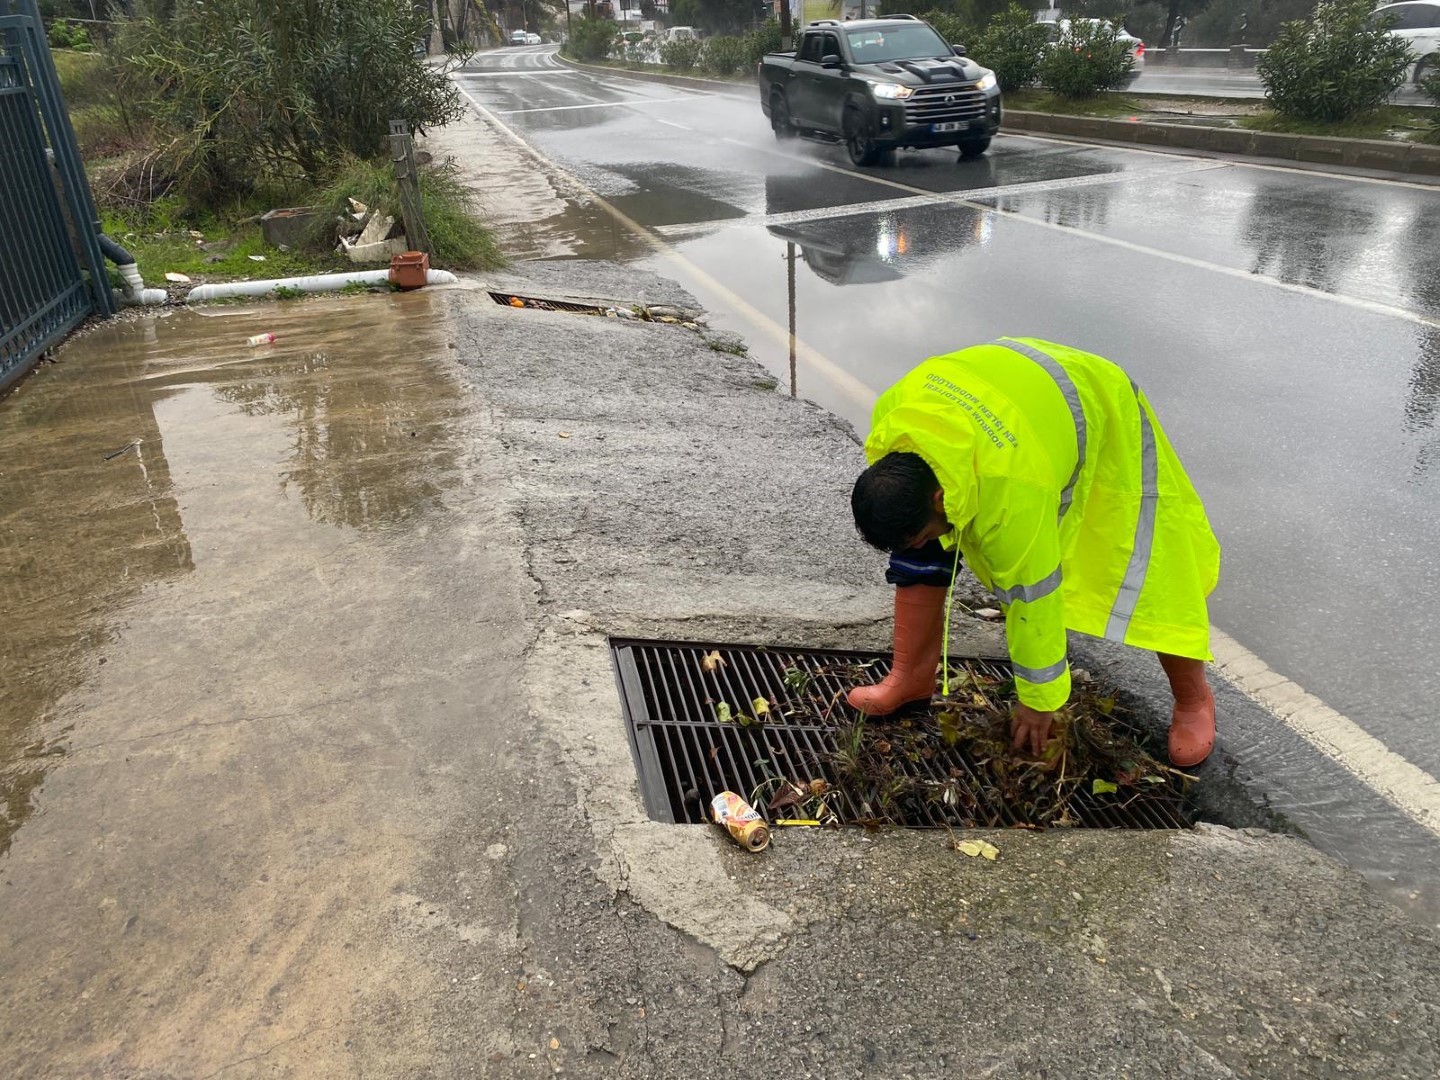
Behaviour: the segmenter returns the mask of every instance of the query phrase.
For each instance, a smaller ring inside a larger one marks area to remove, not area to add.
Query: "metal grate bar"
[[[803,784],[819,779],[829,784],[826,803],[844,823],[865,823],[879,816],[879,792],[847,789],[836,760],[842,741],[859,718],[843,699],[849,686],[836,667],[865,664],[868,679],[882,678],[889,670],[889,657],[855,652],[616,639],[611,644],[631,744],[648,813],[655,820],[697,823],[707,820],[708,801],[718,792],[732,789],[748,799],[760,788],[760,811],[783,779]],[[938,740],[924,743],[914,761],[898,753],[892,765],[905,786],[889,790],[886,820],[914,828],[1026,825],[1017,808],[1008,805],[962,745],[947,746]],[[1078,790],[1067,805],[1079,828],[1187,828],[1190,820],[1181,788],[1171,781],[1135,792],[1125,803],[1114,803]],[[788,669],[803,671],[827,706],[819,719],[794,720],[784,714],[795,698],[784,680]],[[867,721],[871,735],[893,731],[897,740],[932,722],[924,716]],[[720,723],[716,704],[726,701],[735,716],[754,715],[757,696],[773,703],[764,724]],[[991,661],[972,659],[966,665],[991,677],[1005,678],[1005,670]],[[712,673],[702,670],[703,657],[717,651],[722,661]],[[953,803],[941,798],[949,789]]]

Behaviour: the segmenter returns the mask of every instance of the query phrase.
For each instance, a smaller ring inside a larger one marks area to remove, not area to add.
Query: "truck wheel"
[[[959,147],[960,156],[962,160],[973,159],[986,153],[992,141],[989,136],[960,142]]]
[[[777,141],[786,141],[795,137],[797,133],[790,115],[788,107],[788,102],[783,92],[777,91],[772,95],[770,103],[770,116],[773,132]]]
[[[875,143],[859,110],[850,106],[844,111],[842,128],[848,153],[852,163],[858,167],[867,167],[877,164],[885,154]]]

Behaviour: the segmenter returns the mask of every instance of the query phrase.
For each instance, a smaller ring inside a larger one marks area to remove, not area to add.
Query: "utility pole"
[[[791,0],[780,0],[780,15],[781,51],[787,51],[793,48],[793,28],[791,6]]]
[[[787,241],[787,272],[789,352],[790,389],[792,398],[798,398],[797,369],[796,298],[795,243]]]

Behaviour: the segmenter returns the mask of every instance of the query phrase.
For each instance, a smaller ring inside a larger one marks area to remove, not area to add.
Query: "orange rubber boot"
[[[1204,661],[1161,653],[1156,653],[1168,678],[1176,702],[1169,731],[1169,755],[1173,764],[1182,768],[1198,765],[1206,759],[1213,749],[1216,733],[1215,700],[1207,681]]]
[[[895,589],[893,662],[891,672],[878,684],[852,689],[846,697],[852,707],[871,716],[887,715],[907,703],[932,697],[935,687],[936,675],[941,653],[946,587],[907,585]]]

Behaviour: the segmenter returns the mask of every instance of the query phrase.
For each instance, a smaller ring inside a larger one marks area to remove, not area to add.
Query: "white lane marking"
[[[1440,781],[1390,749],[1359,726],[1293,682],[1273,671],[1258,657],[1221,630],[1212,626],[1212,647],[1218,669],[1226,678],[1316,748],[1385,798],[1421,826],[1440,837]]]
[[[694,129],[686,125],[674,122],[658,117],[653,117],[651,121],[683,131],[693,131]]]
[[[941,201],[978,210],[1003,220],[1018,222],[1116,247],[1136,253],[1246,281],[1263,284],[1279,290],[1429,327],[1440,328],[1440,318],[1355,296],[1327,292],[1262,274],[1152,247],[1123,239],[988,206],[969,197],[932,192],[880,176],[868,175],[818,160],[804,159],[817,167],[921,196],[934,196]],[[793,160],[792,155],[769,146],[722,136],[724,142]]]
[[[1231,167],[1228,163],[1208,161],[1165,169],[1139,170],[968,189],[886,200],[821,207],[807,210],[763,215],[753,215],[716,222],[697,222],[655,227],[663,235],[684,234],[744,226],[779,226],[924,207],[966,198],[977,199],[1014,194],[1052,191],[1119,183],[1131,180],[1176,176]]]
[[[1212,158],[1197,151],[1178,148],[1167,151],[1147,148],[1142,145],[1119,141],[1091,142],[1026,132],[1004,131],[1002,136],[1007,139],[1023,139],[1081,148],[1118,150],[1162,157],[1206,156],[1207,160],[1223,161],[1235,167],[1287,173],[1293,176],[1299,175],[1321,177],[1340,181],[1408,188],[1434,193],[1440,188],[1440,184],[1333,172],[1324,169],[1265,162],[1239,155],[1224,155],[1218,153]]]
[[[494,114],[501,116],[560,111],[614,107],[624,107],[653,104],[669,103],[693,100],[689,97],[679,98],[648,98],[642,97],[630,101],[596,102],[577,105],[542,107],[523,109],[499,110]]]
[[[1217,668],[1238,687],[1317,748],[1426,829],[1440,836],[1440,783],[1293,682],[1274,672],[1260,659],[1217,627],[1210,627]],[[788,331],[672,249],[663,240],[634,221],[557,164],[549,160],[460,87],[476,112],[517,144],[543,166],[550,169],[587,194],[658,253],[675,261],[735,306],[746,319],[780,343],[788,346]],[[813,348],[797,340],[797,356],[818,369],[847,395],[868,408],[877,395],[872,389]]]

